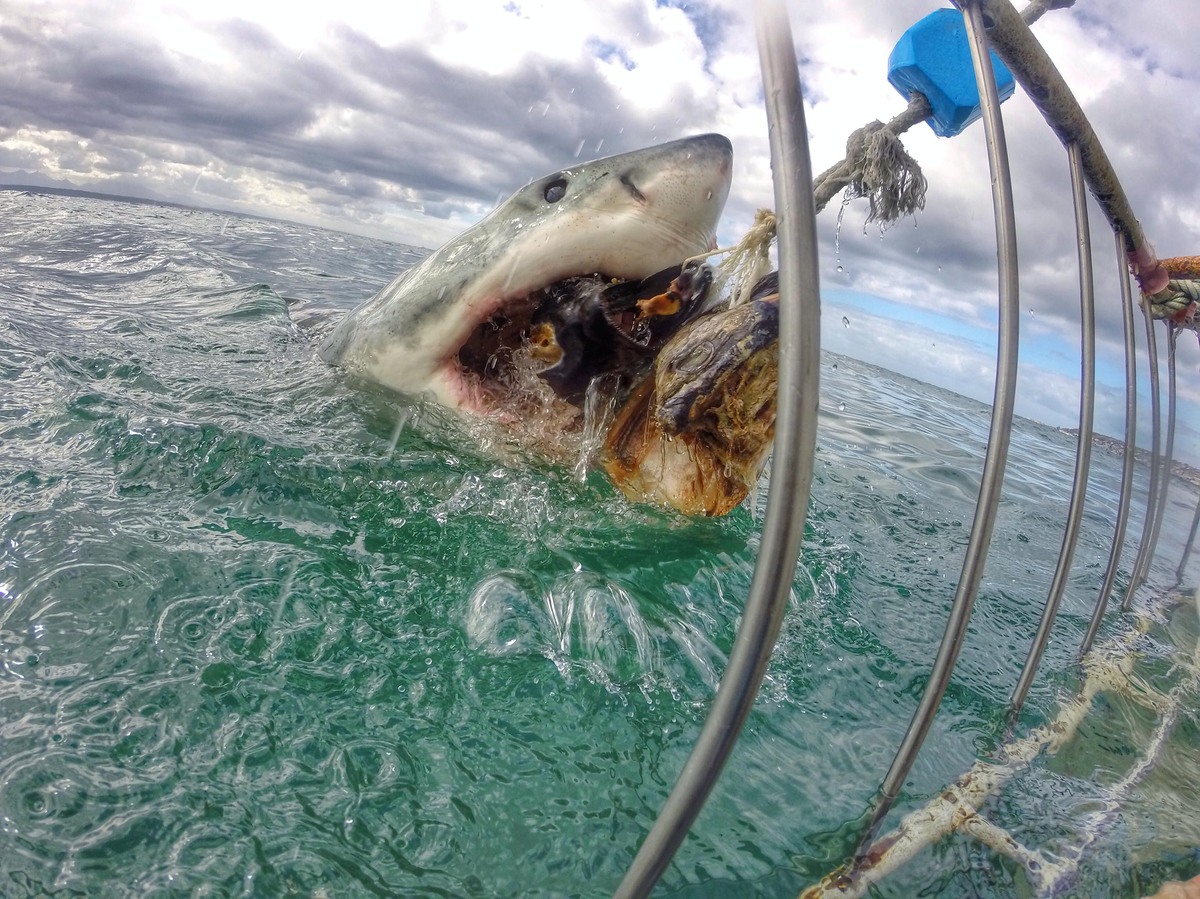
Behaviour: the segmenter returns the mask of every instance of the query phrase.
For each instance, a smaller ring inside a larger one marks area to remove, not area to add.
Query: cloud
[[[20,169],[86,187],[261,214],[362,232],[417,246],[437,246],[528,180],[586,157],[615,153],[696,132],[719,129],[736,143],[735,182],[719,237],[729,243],[747,229],[757,208],[774,204],[753,21],[736,0],[627,0],[601,5],[580,0],[441,3],[425,0],[384,8],[364,0],[343,0],[333,9],[216,0],[188,9],[151,0],[50,1],[5,14],[0,39],[0,169]],[[823,285],[880,297],[880,309],[912,308],[927,315],[925,350],[901,342],[893,317],[890,340],[859,338],[844,350],[918,378],[971,392],[990,377],[974,335],[994,332],[996,283],[990,180],[981,125],[947,141],[921,123],[903,138],[930,180],[926,211],[885,231],[864,224],[865,203],[833,204],[819,219]],[[1150,238],[1163,255],[1200,253],[1200,144],[1183,138],[1200,84],[1186,49],[1200,37],[1200,23],[1183,0],[1133,9],[1114,0],[1091,0],[1043,17],[1035,30],[1084,105]],[[1030,341],[1019,411],[1058,424],[1072,423],[1076,401],[1060,387],[1079,339],[1076,243],[1065,153],[1029,99],[1019,91],[1004,107],[1018,221],[1022,323]],[[854,128],[897,114],[906,103],[885,81],[886,57],[905,28],[935,6],[922,0],[791,8],[815,171],[838,161]],[[1093,203],[1092,236],[1102,370],[1121,372],[1121,311],[1113,237]],[[1195,418],[1199,352],[1193,339],[1180,345],[1181,419]],[[1188,435],[1181,448],[1200,458],[1200,442]]]

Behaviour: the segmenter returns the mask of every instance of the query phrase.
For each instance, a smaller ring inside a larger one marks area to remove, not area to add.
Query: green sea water
[[[615,888],[686,759],[727,659],[752,574],[760,522],[752,507],[711,522],[629,504],[600,477],[499,456],[426,406],[352,383],[320,363],[300,322],[356,304],[420,256],[414,249],[281,223],[164,206],[0,190],[0,885],[0,896],[606,896]],[[759,702],[713,796],[658,889],[666,897],[791,896],[843,860],[921,694],[961,566],[987,434],[988,410],[972,401],[841,356],[823,360],[822,417],[809,526],[790,606]],[[913,809],[998,744],[1006,704],[1041,611],[1061,539],[1075,444],[1068,434],[1020,421],[996,535],[964,655],[899,807]],[[1142,896],[1167,876],[1200,872],[1198,698],[1191,693],[1160,764],[1102,824],[1072,896]],[[1023,771],[986,811],[1025,843],[1052,851],[1072,844],[1152,733],[1155,717],[1122,697],[1104,697],[1069,750]],[[1097,451],[1082,538],[1061,616],[1021,727],[1041,723],[1079,683],[1075,656],[1107,560],[1120,460]],[[1029,896],[1018,866],[955,835],[877,888],[876,896]],[[1163,614],[1139,646],[1138,674],[1164,690],[1178,682],[1200,629],[1189,607]],[[1197,494],[1176,481],[1146,597],[1173,583]],[[1138,536],[1145,486],[1140,473],[1131,535]],[[1130,619],[1111,613],[1104,636],[1124,631]]]

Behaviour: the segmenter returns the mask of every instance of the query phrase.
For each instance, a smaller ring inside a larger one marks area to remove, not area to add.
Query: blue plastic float
[[[948,8],[935,11],[909,28],[897,43],[889,58],[888,80],[907,100],[915,90],[927,97],[934,111],[926,121],[939,136],[952,138],[981,116],[980,101],[965,26],[961,13]],[[995,52],[990,53],[999,96],[1002,103],[1015,92],[1015,78]]]

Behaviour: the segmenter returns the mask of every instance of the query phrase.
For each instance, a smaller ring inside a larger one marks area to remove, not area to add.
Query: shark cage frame
[[[926,688],[875,799],[856,852],[847,863],[801,894],[805,898],[862,896],[875,883],[951,830],[960,830],[1020,864],[1039,895],[1057,895],[1070,887],[1082,857],[1104,824],[1104,811],[1084,822],[1079,846],[1054,855],[1027,848],[978,813],[985,799],[1042,752],[1053,752],[1070,740],[1098,693],[1118,691],[1130,696],[1127,673],[1134,645],[1154,611],[1132,610],[1134,593],[1145,581],[1163,520],[1171,477],[1176,405],[1175,341],[1179,328],[1167,318],[1167,416],[1164,430],[1153,296],[1166,285],[1166,272],[1153,254],[1099,141],[1066,83],[1009,0],[953,0],[965,22],[979,94],[992,183],[999,279],[997,364],[989,436],[974,518],[958,584]],[[990,761],[979,761],[952,785],[881,838],[879,833],[914,764],[954,670],[987,558],[1007,463],[1017,376],[1019,297],[1016,230],[1007,148],[989,47],[1007,64],[1065,148],[1073,193],[1078,251],[1082,359],[1079,426],[1072,488],[1058,561],[1040,621],[1009,703],[1009,738]],[[779,225],[780,327],[778,424],[759,554],[741,625],[708,717],[676,784],[615,894],[622,899],[648,896],[688,832],[729,755],[756,696],[783,617],[801,543],[813,474],[819,389],[820,313],[814,192],[800,84],[790,24],[781,0],[758,0],[756,18]],[[1085,190],[1090,188],[1114,233],[1123,309],[1126,378],[1124,451],[1118,507],[1107,566],[1080,654],[1084,678],[1079,694],[1064,702],[1056,719],[1018,739],[1015,733],[1021,708],[1035,678],[1068,579],[1084,509],[1092,444],[1095,389],[1095,327],[1092,252]],[[1131,612],[1128,632],[1093,650],[1125,548],[1135,466],[1137,354],[1130,271],[1137,277],[1145,326],[1152,421],[1150,471],[1143,527],[1121,611]],[[1122,780],[1106,789],[1107,806],[1120,802],[1153,764],[1179,716],[1179,699],[1200,689],[1200,645],[1187,678],[1168,695],[1131,695],[1155,711],[1159,722],[1143,754]],[[1200,519],[1199,504],[1172,589],[1179,587]],[[1029,20],[1074,0],[1034,0],[1025,14]]]

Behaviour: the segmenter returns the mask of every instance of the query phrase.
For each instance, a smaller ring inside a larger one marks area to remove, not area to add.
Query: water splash
[[[412,417],[412,413],[411,409],[403,409],[398,411],[396,421],[391,434],[388,445],[387,457],[391,458],[395,453],[399,440]]]
[[[589,384],[584,398],[584,415],[579,450],[573,469],[574,478],[581,483],[585,480],[590,466],[602,447],[610,425],[616,413],[618,392],[620,384],[619,376],[610,373],[593,379]]]

